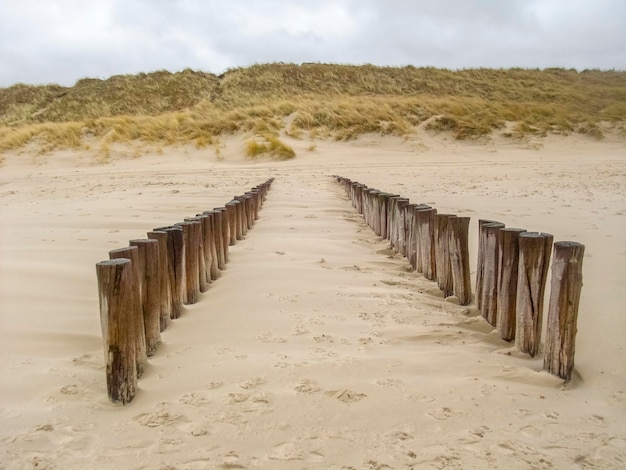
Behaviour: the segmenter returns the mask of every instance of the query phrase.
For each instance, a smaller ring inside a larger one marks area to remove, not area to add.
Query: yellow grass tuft
[[[247,141],[246,148],[246,155],[251,158],[255,158],[261,155],[266,154],[278,160],[287,160],[296,157],[295,150],[280,140],[277,136],[270,133],[266,133],[261,136],[257,136],[254,138]]]

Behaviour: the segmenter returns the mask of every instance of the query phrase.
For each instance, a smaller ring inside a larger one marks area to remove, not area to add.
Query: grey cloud
[[[78,0],[0,2],[0,87],[20,81],[31,83],[59,82],[67,85],[84,76],[105,77],[116,74],[162,69],[179,70],[188,67],[219,73],[228,67],[275,61],[302,62],[372,63],[379,65],[428,65],[452,68],[477,67],[542,67],[609,68],[626,69],[626,3],[621,0],[358,0],[322,0],[314,2],[299,0],[229,0],[101,0],[97,2]]]

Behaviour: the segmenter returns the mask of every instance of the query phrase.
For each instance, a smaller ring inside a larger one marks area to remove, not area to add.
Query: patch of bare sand
[[[624,468],[626,457],[626,370],[622,334],[626,329],[624,314],[626,162],[623,141],[592,142],[578,137],[546,140],[539,151],[499,142],[486,145],[461,144],[421,133],[408,140],[367,136],[351,143],[314,142],[290,140],[299,157],[286,163],[244,161],[237,143],[227,144],[220,151],[179,148],[130,160],[114,158],[110,165],[97,165],[84,155],[49,156],[37,165],[11,154],[0,171],[0,397],[0,468],[454,468]],[[475,259],[477,218],[487,218],[585,243],[586,251],[576,358],[577,379],[571,388],[541,371],[541,361],[516,357],[474,310],[443,301],[433,284],[414,272],[363,224],[330,174],[340,174],[381,190],[393,191],[444,211],[472,217],[470,248]],[[271,176],[276,178],[255,228],[231,250],[231,261],[220,279],[163,334],[163,342],[142,380],[136,401],[122,409],[106,400],[94,264],[151,229],[219,205]]]

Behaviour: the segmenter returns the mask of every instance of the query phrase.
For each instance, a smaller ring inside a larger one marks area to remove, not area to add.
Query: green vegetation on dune
[[[56,148],[81,148],[87,139],[95,139],[103,146],[114,142],[141,141],[166,144],[193,142],[201,148],[222,135],[248,131],[259,136],[275,135],[284,128],[289,135],[349,140],[365,133],[408,135],[419,124],[428,120],[425,128],[437,132],[450,132],[458,139],[481,138],[511,123],[504,135],[517,138],[530,134],[541,135],[577,132],[602,138],[601,124],[608,123],[623,131],[626,120],[626,72],[592,70],[580,72],[562,69],[472,69],[455,71],[433,68],[360,66],[316,64],[267,64],[229,70],[221,76],[189,70],[177,73],[162,71],[144,74],[116,76],[103,80],[82,78],[73,87],[16,85],[0,90],[0,152],[38,142],[44,151]]]

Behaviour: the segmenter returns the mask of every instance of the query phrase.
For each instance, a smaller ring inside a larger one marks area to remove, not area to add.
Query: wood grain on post
[[[469,262],[469,255],[468,236],[470,217],[454,217],[448,219],[448,232],[450,264],[453,282],[453,294],[458,298],[460,305],[469,305],[472,299],[471,292],[471,278]]]
[[[106,370],[107,393],[110,400],[116,403],[126,404],[131,402],[135,396],[137,385],[137,372],[133,315],[135,290],[131,261],[126,258],[118,258],[100,262],[96,264],[96,269],[99,295],[100,315],[103,338]]]
[[[501,241],[499,253],[499,275],[497,299],[497,315],[496,326],[502,339],[506,341],[511,341],[515,339],[516,321],[516,303],[518,279],[519,257],[519,236],[526,230],[513,228],[500,229],[501,233]]]
[[[170,318],[175,319],[179,318],[182,313],[185,294],[185,255],[183,231],[181,227],[176,226],[162,229],[168,234],[168,244],[167,249],[169,276],[171,305]]]
[[[382,192],[378,194],[379,204],[378,203],[379,210],[379,214],[378,214],[380,221],[379,220],[380,228],[380,232],[379,234],[383,239],[387,237],[387,214],[388,202],[390,195],[389,193],[382,193]]]
[[[138,247],[138,256],[140,269],[141,283],[140,301],[142,309],[146,346],[146,353],[148,357],[153,356],[157,349],[161,339],[160,334],[160,309],[161,299],[159,274],[160,270],[158,241],[151,239],[137,239],[129,241],[129,245]]]
[[[210,278],[210,274],[207,269],[205,252],[204,247],[203,224],[201,219],[198,216],[193,218],[186,218],[184,221],[192,223],[191,230],[191,236],[193,240],[192,244],[196,246],[194,253],[197,259],[196,261],[198,272],[199,291],[203,293],[207,291],[211,282]]]
[[[246,199],[245,196],[236,196],[232,199],[238,202],[238,223],[240,226],[239,230],[241,235],[242,240],[247,234],[248,226],[247,218],[248,220]]]
[[[193,231],[194,222],[182,222],[175,225],[181,227],[183,235],[184,253],[184,267],[185,279],[183,303],[187,305],[197,303],[199,294],[200,288],[198,260],[198,249]]]
[[[544,295],[548,269],[552,249],[553,235],[542,233],[524,232],[519,235],[519,257],[518,280],[516,307],[516,345],[519,350],[533,357],[538,353],[541,340],[543,313]]]
[[[484,274],[484,256],[486,240],[486,234],[483,228],[484,225],[490,223],[500,223],[496,221],[483,219],[479,219],[478,224],[478,248],[477,257],[476,280],[476,295],[475,299],[477,308],[481,311],[482,299],[482,290]]]
[[[160,317],[159,324],[160,331],[163,332],[169,325],[171,313],[171,291],[169,274],[170,270],[168,258],[168,236],[166,231],[153,231],[146,234],[148,238],[157,241],[158,245],[159,259],[159,270],[158,274],[159,280],[159,291],[160,295],[159,304]]]
[[[131,263],[132,280],[130,305],[132,305],[132,309],[127,310],[128,314],[132,317],[132,322],[133,328],[132,333],[134,344],[137,376],[142,377],[147,362],[147,358],[144,323],[141,302],[141,274],[138,247],[128,247],[116,249],[109,252],[110,259],[129,259]]]
[[[227,217],[229,229],[229,246],[234,246],[237,240],[238,240],[237,235],[237,205],[235,201],[230,201],[225,204],[227,211]]]
[[[205,250],[208,250],[208,254],[210,261],[209,269],[210,275],[210,279],[213,281],[218,279],[220,275],[219,266],[219,256],[218,252],[220,248],[219,243],[221,236],[218,236],[216,229],[215,218],[215,211],[205,211],[203,219],[203,231],[205,235]]]
[[[445,214],[435,214],[435,221],[436,276],[438,287],[442,290],[444,297],[448,297],[452,295],[454,291],[454,285],[452,275],[449,247],[448,225],[450,220],[457,217],[455,215]]]
[[[501,240],[501,229],[505,228],[504,224],[497,222],[483,224],[480,230],[484,233],[483,237],[482,284],[481,291],[476,294],[481,296],[480,307],[481,314],[489,324],[495,327],[497,323],[498,301],[498,284],[500,279],[499,264],[499,256]]]
[[[406,239],[406,257],[413,271],[416,269],[416,255],[418,248],[418,237],[416,221],[417,217],[414,211],[421,205],[413,203],[410,203],[405,206],[405,217]]]
[[[219,260],[219,269],[224,271],[226,263],[228,263],[228,249],[230,241],[230,227],[228,210],[224,207],[214,208],[215,214],[215,223],[218,236],[222,239],[218,242],[222,249],[221,252],[221,256],[218,252]]]
[[[546,340],[544,358],[544,369],[566,381],[570,380],[574,366],[575,344],[579,304],[583,281],[582,270],[585,246],[579,243],[567,241],[554,242],[554,249],[551,282],[551,289],[548,308]]]
[[[395,211],[396,209],[395,224],[395,247],[396,251],[404,256],[405,255],[406,243],[405,234],[406,236],[405,215],[405,207],[410,202],[408,198],[398,198],[396,201]]]
[[[425,278],[433,281],[437,280],[436,244],[435,237],[435,223],[437,210],[421,204],[416,210],[416,224],[418,232],[417,236],[419,249],[417,256],[419,262],[416,261],[416,267],[422,268],[418,272],[422,272]]]

